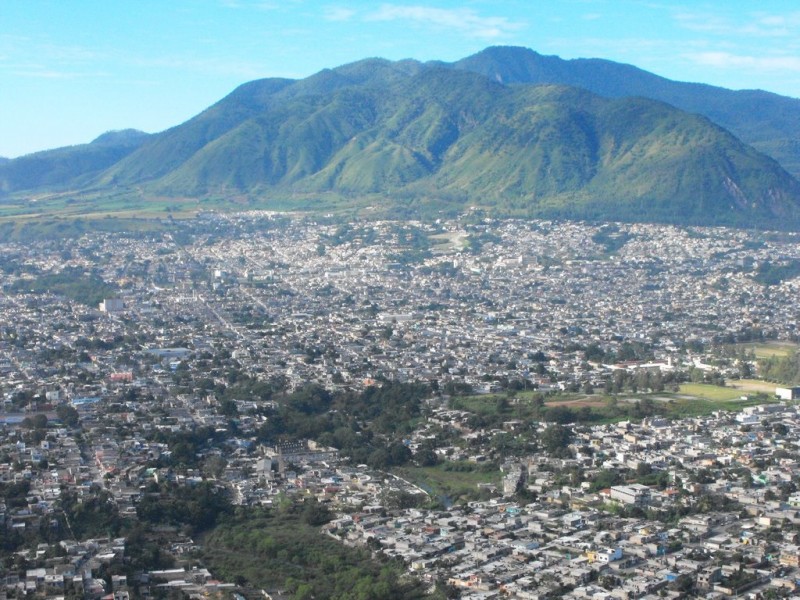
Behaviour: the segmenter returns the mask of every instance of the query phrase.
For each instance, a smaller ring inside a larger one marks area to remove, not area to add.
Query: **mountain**
[[[141,145],[151,135],[135,129],[124,129],[122,130],[114,130],[103,133],[92,141],[91,145],[110,147],[124,147],[126,146],[135,148]]]
[[[241,196],[336,193],[354,196],[382,194],[405,200],[430,196],[494,207],[503,213],[708,223],[800,222],[800,185],[776,163],[702,116],[688,114],[664,103],[642,98],[604,98],[575,87],[544,85],[508,85],[472,72],[437,66],[372,60],[322,72],[303,81],[263,80],[246,84],[195,118],[154,138],[105,172],[99,184],[145,185],[153,194],[198,197],[227,194]]]
[[[666,88],[679,85],[624,65],[598,61],[603,70],[515,48],[492,48],[453,64],[369,59],[320,72],[303,80],[265,79],[246,83],[189,121],[150,137],[132,132],[111,132],[86,145],[39,153],[0,164],[0,185],[6,190],[90,190],[96,199],[134,189],[138,198],[184,198],[249,200],[264,206],[320,205],[320,198],[332,194],[344,204],[362,201],[382,210],[457,209],[479,206],[495,214],[800,228],[800,183],[771,158],[740,140],[708,116],[683,111],[668,102],[613,92],[627,79],[653,77]],[[566,85],[539,82],[558,76],[571,79]],[[593,79],[602,94],[590,91],[585,83]]]
[[[474,55],[444,66],[478,73],[503,83],[556,84],[580,87],[603,96],[613,98],[640,96],[663,101],[688,112],[702,114],[733,133],[743,141],[775,159],[794,177],[800,178],[800,100],[759,90],[735,91],[703,84],[672,81],[633,66],[600,59],[584,59],[564,60],[556,56],[545,56],[523,47],[490,47]]]
[[[87,185],[92,179],[143,144],[150,136],[144,132],[129,129],[120,131],[114,131],[103,134],[90,143],[34,153],[11,160],[0,161],[0,193],[9,193],[24,190],[49,189],[54,187]]]
[[[327,69],[300,81],[274,78],[253,81],[240,86],[230,94],[186,123],[165,131],[150,143],[111,169],[102,177],[101,184],[136,184],[142,180],[151,180],[165,175],[180,166],[215,140],[254,118],[268,116],[290,104],[303,111],[303,98],[322,98],[338,90],[359,87],[379,82],[384,85],[411,75],[423,67],[414,61],[403,61],[396,63],[381,59],[367,59],[331,70]]]

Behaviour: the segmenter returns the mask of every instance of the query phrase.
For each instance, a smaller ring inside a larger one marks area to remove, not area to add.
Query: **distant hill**
[[[732,132],[743,141],[775,159],[796,178],[800,176],[800,100],[759,90],[735,91],[703,84],[672,81],[630,65],[595,58],[564,60],[556,56],[545,56],[523,47],[490,47],[476,54],[445,66],[479,73],[503,83],[556,84],[580,87],[600,95],[612,98],[638,96],[660,100],[686,111],[703,115]]]
[[[320,72],[303,80],[265,79],[246,83],[189,121],[153,136],[129,131],[111,132],[86,145],[34,154],[0,165],[0,186],[7,191],[53,189],[90,189],[101,199],[103,190],[135,189],[137,194],[163,198],[228,198],[290,202],[300,198],[308,209],[321,194],[335,193],[346,203],[368,197],[377,208],[456,207],[480,206],[493,214],[778,227],[800,227],[800,183],[771,158],[737,138],[715,120],[635,93],[638,86],[679,90],[695,84],[678,84],[628,66],[602,61],[565,61],[517,48],[493,48],[453,64],[369,59]],[[619,91],[627,78],[639,84],[628,83],[632,96]],[[567,85],[540,82],[561,77]],[[714,97],[715,87],[700,86]],[[587,89],[594,80],[597,94]]]
[[[113,147],[124,147],[122,146],[136,147],[140,146],[151,135],[135,129],[125,129],[123,130],[117,130],[109,131],[100,135],[91,142],[91,145]]]
[[[9,193],[24,190],[50,189],[65,186],[77,187],[88,184],[92,179],[130,153],[146,141],[150,135],[140,131],[129,129],[105,133],[90,143],[34,153],[11,160],[0,161],[0,193]]]

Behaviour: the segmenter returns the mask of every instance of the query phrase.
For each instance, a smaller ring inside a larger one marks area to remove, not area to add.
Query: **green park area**
[[[350,547],[319,533],[319,527],[332,517],[325,507],[312,500],[271,509],[242,509],[204,536],[202,557],[205,564],[223,579],[254,590],[284,590],[282,597],[327,599],[349,598],[366,600],[377,598],[439,599],[445,597],[439,593],[428,593],[424,585],[406,576],[401,563],[372,557],[368,549]]]
[[[500,485],[501,475],[495,463],[476,463],[464,461],[441,463],[435,466],[421,467],[405,466],[395,470],[396,474],[413,483],[428,492],[432,501],[438,501],[446,504],[475,499],[480,495],[479,484]]]
[[[763,359],[773,357],[782,358],[790,356],[800,348],[797,344],[791,342],[774,340],[761,343],[744,343],[737,346],[744,349],[747,352],[751,352],[755,355],[756,359]]]
[[[746,407],[774,401],[775,384],[759,380],[744,379],[730,381],[724,386],[696,383],[682,383],[676,391],[648,393],[601,394],[521,392],[511,396],[504,394],[489,394],[454,397],[450,402],[451,408],[472,413],[474,424],[484,427],[501,427],[509,421],[593,424],[609,423],[622,420],[640,420],[647,417],[660,416],[670,418],[679,418],[709,414],[719,410],[736,411]]]
[[[736,388],[725,386],[725,387],[707,384],[695,383],[685,383],[680,385],[680,395],[687,396],[714,402],[724,402],[732,400],[740,399],[744,394],[743,390]]]

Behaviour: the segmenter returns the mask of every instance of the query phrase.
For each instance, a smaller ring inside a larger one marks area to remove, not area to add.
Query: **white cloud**
[[[735,19],[722,15],[711,13],[688,11],[674,12],[674,18],[681,27],[693,31],[725,36],[735,36],[784,38],[792,36],[797,36],[800,32],[800,12],[779,15],[760,12],[753,12]]]
[[[472,9],[465,8],[447,9],[425,6],[404,6],[389,4],[385,4],[364,18],[368,21],[407,21],[419,25],[455,31],[474,38],[489,39],[503,38],[523,28],[524,24],[511,22],[507,17],[484,16],[480,15]]]
[[[83,71],[67,68],[63,69],[34,63],[18,63],[14,64],[5,65],[4,71],[13,75],[27,78],[50,79],[61,79],[98,78],[111,77],[110,73],[103,71]]]
[[[756,70],[785,71],[800,71],[800,57],[794,56],[756,56],[738,55],[725,52],[702,52],[685,54],[684,57],[698,64],[718,68],[739,69],[743,68]]]
[[[333,21],[349,21],[356,13],[356,11],[343,7],[330,6],[325,8],[323,12],[323,16],[326,20]]]
[[[13,75],[26,78],[45,79],[75,79],[81,77],[86,77],[90,75],[56,71],[52,70],[36,69],[31,70],[16,70],[10,71]]]

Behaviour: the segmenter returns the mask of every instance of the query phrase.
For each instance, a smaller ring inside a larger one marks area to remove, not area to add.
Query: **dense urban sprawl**
[[[257,581],[220,579],[200,538],[237,509],[302,507],[305,520],[342,545],[367,548],[384,560],[395,558],[432,593],[470,598],[507,598],[790,597],[800,579],[799,423],[794,388],[756,380],[762,367],[746,344],[769,342],[791,348],[797,340],[800,236],[715,228],[538,221],[493,221],[474,215],[437,222],[347,222],[264,213],[209,214],[159,232],[95,233],[76,239],[0,244],[0,464],[3,590],[4,597],[115,597],[253,593]],[[745,381],[724,406],[709,407],[680,389],[687,382],[731,387]],[[289,581],[263,591],[273,597],[311,597],[301,583]],[[462,485],[435,485],[424,474],[447,473]]]

